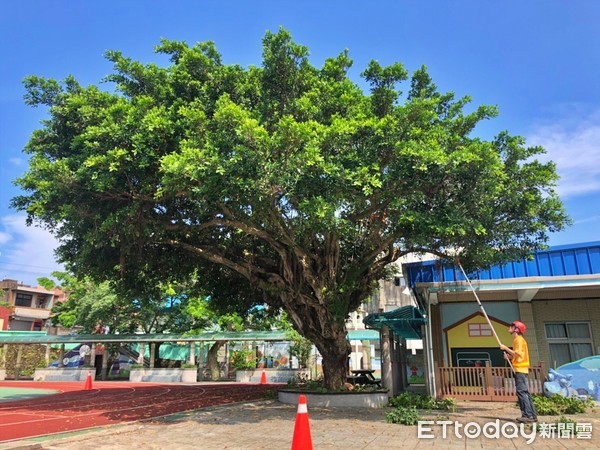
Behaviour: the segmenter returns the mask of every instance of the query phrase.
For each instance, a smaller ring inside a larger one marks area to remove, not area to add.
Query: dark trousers
[[[528,375],[523,373],[518,373],[518,371],[515,375],[515,384],[518,401],[519,406],[523,417],[532,418],[537,418],[537,413],[533,404],[528,388]]]

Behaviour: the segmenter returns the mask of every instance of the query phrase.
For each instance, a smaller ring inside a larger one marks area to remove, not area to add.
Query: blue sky
[[[553,1],[513,0],[476,2],[471,0],[319,1],[237,1],[43,0],[4,2],[0,16],[0,154],[0,279],[11,278],[30,284],[59,267],[53,259],[54,239],[43,229],[25,226],[24,216],[9,208],[10,198],[19,193],[11,182],[27,169],[27,157],[20,152],[47,112],[24,105],[22,79],[31,74],[60,80],[72,73],[82,84],[98,84],[112,67],[103,57],[105,50],[118,50],[138,61],[168,63],[152,51],[162,37],[189,42],[214,41],[226,64],[261,65],[261,40],[266,30],[276,31],[281,25],[291,32],[296,42],[308,46],[313,64],[320,67],[325,59],[347,48],[354,61],[350,76],[360,84],[359,74],[373,58],[384,64],[402,62],[410,72],[424,64],[441,91],[454,91],[457,96],[471,95],[474,105],[487,104],[498,105],[501,116],[478,127],[475,134],[488,139],[504,129],[527,138],[528,144],[545,146],[548,157],[556,162],[562,178],[558,190],[575,224],[564,232],[551,236],[551,246],[600,240],[600,21],[600,3],[596,0]]]

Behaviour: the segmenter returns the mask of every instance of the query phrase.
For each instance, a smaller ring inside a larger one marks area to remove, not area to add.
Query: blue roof
[[[581,275],[600,274],[600,241],[568,245],[555,246],[543,251],[535,252],[530,259],[524,259],[500,265],[495,265],[485,270],[480,270],[469,275],[469,279],[482,280],[494,280],[514,278],[532,277],[573,276]],[[449,261],[443,263],[439,260],[403,264],[403,270],[411,289],[416,283],[425,282],[447,282],[466,281],[459,267]]]

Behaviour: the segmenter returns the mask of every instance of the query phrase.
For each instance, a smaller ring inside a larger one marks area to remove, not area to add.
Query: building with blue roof
[[[512,345],[512,339],[507,331],[508,324],[515,320],[523,321],[528,327],[525,334],[529,344],[530,355],[533,365],[543,361],[545,367],[555,367],[600,353],[600,241],[551,247],[547,250],[537,252],[527,259],[496,266],[469,274],[469,279],[495,329],[491,330],[475,298],[475,294],[458,266],[450,262],[428,261],[403,265],[403,271],[421,309],[428,316],[432,340],[432,362],[440,366],[468,366],[482,364],[488,359],[492,366],[505,364],[492,331],[507,345]]]
[[[509,324],[518,319],[527,325],[526,336],[533,365],[543,364],[546,368],[555,367],[600,353],[600,241],[558,246],[532,254],[529,258],[491,267],[468,274],[470,285],[458,265],[450,261],[432,260],[402,264],[402,272],[416,300],[416,308],[405,307],[395,311],[372,314],[364,318],[367,326],[379,329],[385,324],[400,342],[409,336],[407,329],[414,330],[423,337],[429,384],[435,384],[435,374],[431,367],[480,367],[487,363],[494,367],[506,365],[496,337],[505,345],[512,346],[512,339],[507,330]],[[492,330],[475,296],[476,294],[492,324]]]

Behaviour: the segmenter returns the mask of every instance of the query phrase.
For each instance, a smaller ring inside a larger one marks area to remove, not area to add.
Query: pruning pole
[[[457,257],[455,261],[460,269],[470,288],[474,295],[476,300],[480,307],[481,311],[486,319],[499,346],[503,345],[502,344],[483,306],[478,296],[476,291],[473,286],[465,271]],[[514,374],[515,371],[510,359],[506,358],[506,360],[510,366]],[[506,356],[506,351],[502,353]]]

